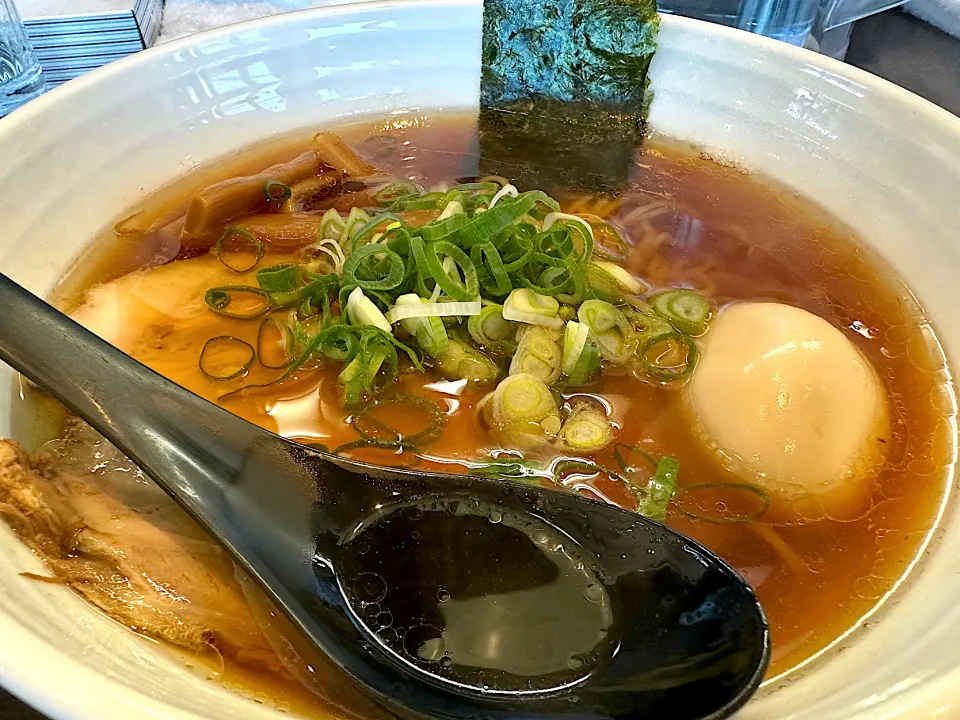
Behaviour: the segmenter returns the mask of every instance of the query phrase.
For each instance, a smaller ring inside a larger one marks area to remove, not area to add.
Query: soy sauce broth
[[[920,308],[883,262],[868,251],[843,223],[779,184],[718,163],[681,144],[655,136],[635,165],[630,188],[617,198],[564,197],[564,211],[600,214],[626,231],[632,244],[624,265],[655,287],[686,286],[705,294],[718,306],[736,300],[775,300],[808,309],[843,330],[874,366],[890,399],[892,427],[886,463],[874,478],[868,504],[857,517],[795,516],[788,521],[707,522],[689,517],[672,503],[666,523],[704,543],[736,567],[757,591],[772,626],[773,656],[768,679],[801,665],[857,625],[902,578],[927,543],[944,502],[953,443],[944,361]],[[372,163],[395,176],[411,178],[424,186],[476,174],[476,136],[471,117],[405,117],[383,124],[362,123],[334,129]],[[603,397],[622,442],[681,459],[679,486],[736,479],[692,432],[677,391],[624,376],[607,378],[581,392]],[[358,439],[341,404],[336,382],[338,368],[320,366],[295,382],[273,390],[222,401],[224,407],[266,428],[299,441],[333,447]],[[439,439],[424,447],[422,458],[381,450],[363,450],[358,456],[369,461],[466,472],[475,458],[502,453],[477,426],[475,406],[488,390],[407,373],[399,378],[397,390],[427,396],[446,410],[446,429]],[[255,344],[258,325],[210,315],[185,327],[149,328],[133,354],[142,362],[214,402],[233,388],[274,380],[277,372],[254,366],[245,378],[214,382],[199,371],[196,360],[206,339],[229,334]],[[161,264],[186,256],[170,229],[138,235],[104,235],[56,294],[62,308],[76,305],[84,289],[140,267]],[[211,181],[254,171],[299,155],[308,136],[300,135],[260,147],[182,180],[143,202],[144,213],[176,219],[194,190]],[[631,508],[635,500],[620,483],[572,474],[563,479],[568,489]],[[750,500],[705,498],[706,510],[719,519],[751,514]],[[270,249],[262,266],[285,261],[290,256]],[[609,467],[614,462],[609,448],[593,458]],[[234,277],[234,282],[256,284],[252,274]]]

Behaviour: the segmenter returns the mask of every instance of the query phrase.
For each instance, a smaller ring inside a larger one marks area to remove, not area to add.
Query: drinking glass
[[[41,94],[45,88],[45,82],[39,62],[33,50],[14,0],[0,0],[0,117],[7,114],[25,102]]]

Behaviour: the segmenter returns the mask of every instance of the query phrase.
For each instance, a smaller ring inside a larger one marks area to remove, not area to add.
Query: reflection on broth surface
[[[588,216],[599,237],[604,218],[625,234],[629,244],[621,260],[637,295],[668,288],[690,288],[708,300],[715,324],[735,302],[784,303],[824,319],[800,341],[820,347],[835,342],[851,363],[861,363],[864,390],[837,387],[863,401],[863,437],[857,435],[833,469],[805,485],[794,478],[785,484],[735,452],[697,398],[696,384],[637,374],[605,359],[601,376],[577,386],[558,384],[556,443],[528,445],[493,432],[477,415],[490,419],[502,397],[486,397],[495,386],[452,377],[445,368],[399,373],[389,392],[426,398],[442,411],[443,432],[414,447],[357,447],[358,430],[416,435],[431,421],[420,405],[397,402],[363,413],[343,406],[342,363],[309,361],[282,384],[263,387],[285,373],[284,326],[226,317],[203,306],[204,293],[217,286],[257,285],[256,270],[286,262],[304,263],[303,246],[316,238],[325,209],[369,205],[371,196],[360,182],[339,200],[325,195],[325,183],[317,182],[309,197],[279,198],[321,209],[286,226],[277,241],[275,217],[263,212],[256,194],[238,213],[252,215],[242,222],[224,217],[182,219],[188,202],[204,185],[299,158],[309,140],[302,137],[276,143],[188,178],[145,202],[141,211],[99,242],[62,286],[58,299],[77,319],[158,372],[259,425],[299,441],[336,448],[370,461],[456,471],[502,472],[534,482],[556,481],[566,488],[632,509],[639,507],[635,487],[647,487],[661,458],[679,460],[676,494],[666,510],[666,523],[706,544],[738,569],[757,591],[772,627],[773,655],[770,677],[789,671],[830,644],[871,610],[906,572],[931,530],[942,502],[954,438],[942,359],[914,299],[843,225],[784,188],[721,165],[668,141],[654,138],[636,164],[630,188],[619,197],[562,197],[562,211]],[[369,165],[427,188],[477,174],[473,122],[462,118],[417,118],[373,128],[368,123],[339,129],[341,136],[354,143]],[[246,271],[242,248],[232,255],[233,270],[206,249],[229,222],[255,237],[270,236],[262,262]],[[576,462],[559,462],[577,442],[558,427],[575,414],[611,438],[575,452]],[[240,343],[205,356],[214,366],[200,367],[204,345],[216,337],[231,337]],[[415,226],[436,218],[436,210],[406,210],[405,221]],[[220,650],[227,667],[244,668],[245,655]],[[244,343],[261,350],[260,359],[245,369]],[[694,342],[710,358],[713,328]],[[261,661],[252,673],[277,678],[282,674]],[[328,690],[342,708],[352,703],[351,695]],[[314,252],[314,262],[337,264],[331,253]],[[278,697],[294,690],[273,684],[268,691]],[[808,390],[820,381],[800,378],[796,387]],[[18,408],[21,428],[34,407]],[[810,399],[815,411],[835,398]],[[547,428],[549,412],[534,421]],[[321,687],[341,682],[319,677]],[[788,340],[769,341],[782,351]],[[171,640],[148,626],[145,632]],[[741,418],[739,404],[729,414]]]

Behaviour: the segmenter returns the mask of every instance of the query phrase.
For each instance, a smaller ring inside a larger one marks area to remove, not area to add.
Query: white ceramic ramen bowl
[[[410,0],[403,2],[335,6],[227,28],[153,49],[69,83],[0,121],[0,269],[39,294],[48,291],[94,235],[145,194],[203,163],[273,135],[366,115],[407,117],[476,106],[479,82],[481,7],[479,0]],[[778,178],[845,220],[898,269],[925,307],[949,357],[960,355],[960,120],[881,80],[826,58],[724,27],[665,17],[653,73],[656,95],[651,120],[656,131],[696,143],[713,154]],[[65,589],[24,579],[18,573],[42,570],[37,560],[0,524],[0,683],[57,720],[171,719],[248,720],[284,717],[195,677],[164,652],[97,613]],[[765,689],[742,713],[742,718],[831,720],[960,717],[960,518],[948,505],[927,556],[872,620],[808,666],[777,687]],[[8,436],[13,374],[0,368],[0,437]]]

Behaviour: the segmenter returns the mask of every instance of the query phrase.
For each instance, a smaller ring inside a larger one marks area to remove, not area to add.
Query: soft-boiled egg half
[[[703,340],[701,360],[684,393],[697,430],[731,472],[766,489],[777,507],[791,508],[804,517],[847,517],[859,513],[871,487],[868,480],[883,458],[882,447],[888,434],[887,399],[874,369],[850,340],[829,322],[805,310],[780,303],[739,302],[724,308]]]

